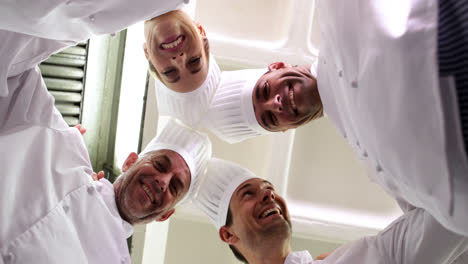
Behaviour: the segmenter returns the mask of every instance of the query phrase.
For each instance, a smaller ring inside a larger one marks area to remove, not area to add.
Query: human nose
[[[176,63],[180,64],[183,64],[185,59],[185,53],[183,52],[181,52],[176,55],[172,57],[172,61],[173,59]]]
[[[263,202],[270,201],[268,200],[273,200],[275,199],[275,195],[273,191],[269,189],[265,190],[265,191],[263,195]]]
[[[278,94],[277,94],[267,102],[268,110],[279,113],[282,112],[283,107],[282,106],[281,96]]]
[[[155,189],[159,192],[163,192],[162,193],[166,191],[169,183],[170,179],[171,176],[168,174],[159,174],[155,180],[155,181],[157,188]]]

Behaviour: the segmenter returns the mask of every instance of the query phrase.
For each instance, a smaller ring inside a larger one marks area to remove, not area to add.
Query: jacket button
[[[354,88],[358,88],[358,82],[357,81],[353,81],[351,84],[352,87]]]
[[[356,142],[357,147],[361,148],[360,147],[360,143],[361,142],[357,141]]]
[[[66,3],[66,5],[70,5],[72,1],[71,0],[67,0]]]
[[[378,172],[382,172],[383,170],[381,166],[379,165],[376,166],[376,171]]]
[[[69,209],[69,206],[65,205],[62,206],[64,207],[62,207],[65,213],[68,213]]]
[[[95,16],[94,15],[90,15],[89,18],[91,21],[95,21]]]
[[[87,190],[88,194],[92,195],[93,194],[95,190],[94,187],[90,186],[87,188]]]
[[[368,156],[368,154],[365,150],[363,153],[363,156],[367,158]]]
[[[338,74],[339,77],[342,77],[343,75],[343,73],[341,69]]]
[[[189,0],[184,0],[184,3],[187,4],[191,1]]]

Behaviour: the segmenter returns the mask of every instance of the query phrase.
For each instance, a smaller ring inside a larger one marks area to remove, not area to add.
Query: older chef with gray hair
[[[131,152],[123,165],[123,173],[112,185],[108,180],[93,181],[91,165],[86,147],[78,130],[67,125],[55,107],[53,98],[48,92],[36,67],[8,79],[8,96],[0,98],[0,166],[2,173],[0,180],[0,263],[131,263],[126,239],[132,234],[132,225],[166,220],[175,212],[174,207],[189,198],[211,155],[211,144],[207,136],[172,120],[140,155]]]
[[[375,236],[367,237],[351,242],[337,249],[323,260],[314,261],[308,251],[293,252],[290,245],[292,234],[292,224],[286,201],[276,192],[274,186],[270,182],[258,177],[248,170],[234,163],[213,158],[209,161],[207,175],[201,184],[195,202],[213,223],[218,231],[220,239],[229,246],[238,260],[252,264],[310,264],[315,263],[332,264],[382,264],[386,263],[429,264],[446,264],[453,263],[468,249],[468,238],[452,232],[446,229],[435,220],[429,213],[422,209],[413,209],[408,211]]]

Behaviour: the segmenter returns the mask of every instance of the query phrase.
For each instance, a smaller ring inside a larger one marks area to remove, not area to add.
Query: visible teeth
[[[170,43],[164,44],[162,44],[162,47],[165,49],[169,49],[173,48],[177,46],[182,42],[183,38],[183,36],[179,36],[176,40]]]
[[[289,95],[291,103],[291,105],[293,109],[293,110],[297,110],[297,107],[295,102],[294,99],[293,89],[290,89]]]
[[[277,208],[272,208],[268,210],[266,210],[266,211],[262,213],[261,218],[264,218],[269,214],[273,212],[278,213],[276,214],[280,214],[280,210]]]
[[[146,185],[142,185],[142,187],[143,189],[150,198],[151,202],[154,202],[154,198],[152,194]]]

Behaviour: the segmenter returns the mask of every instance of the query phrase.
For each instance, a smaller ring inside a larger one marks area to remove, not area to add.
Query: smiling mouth
[[[154,197],[152,193],[146,185],[142,184],[142,186],[141,184],[142,188],[145,192],[153,204],[155,201]]]
[[[174,50],[178,48],[182,43],[185,39],[186,38],[182,35],[179,35],[174,41],[166,43],[162,43],[160,46],[161,49],[166,50]]]
[[[297,106],[294,99],[294,91],[292,87],[289,90],[289,95],[290,103],[294,113],[297,115],[298,113]]]
[[[282,213],[280,209],[276,207],[272,208],[266,210],[257,218],[262,219],[263,219],[273,215],[282,215]]]

